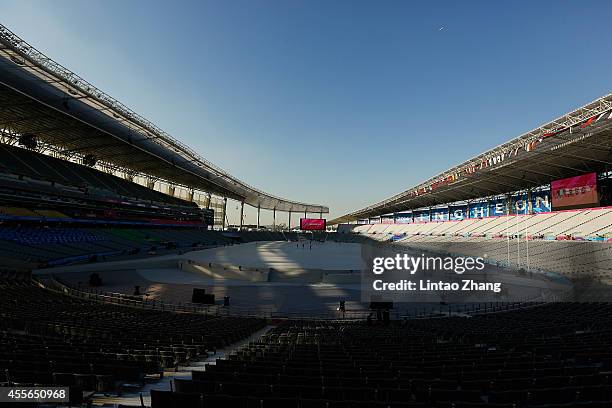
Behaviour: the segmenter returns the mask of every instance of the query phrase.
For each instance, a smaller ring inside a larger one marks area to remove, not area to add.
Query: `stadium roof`
[[[205,191],[244,202],[255,207],[284,211],[328,213],[328,206],[291,201],[274,196],[249,185],[209,162],[191,149],[127,107],[44,55],[0,24],[0,130],[16,135],[33,134],[42,145],[51,146],[66,156],[83,156],[91,154],[102,164],[127,170],[134,174],[163,180],[174,184]]]
[[[394,196],[380,202],[330,221],[329,224],[344,223],[404,211],[508,193],[547,184],[554,180],[591,172],[612,170],[612,94],[608,94],[588,104],[485,152]]]

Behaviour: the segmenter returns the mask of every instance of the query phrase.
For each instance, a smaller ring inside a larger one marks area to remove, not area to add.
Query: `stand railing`
[[[142,309],[180,313],[195,313],[213,317],[252,317],[276,320],[315,320],[346,321],[365,320],[369,317],[373,320],[377,320],[377,312],[365,309],[347,310],[343,312],[341,310],[315,309],[292,312],[285,312],[265,311],[232,306],[214,305],[206,305],[191,303],[176,303],[166,302],[154,299],[148,299],[144,296],[135,296],[83,287],[74,288],[52,275],[50,283],[45,286],[49,289],[55,290],[70,296],[91,300],[98,302]],[[413,305],[389,310],[389,319],[396,320],[429,319],[455,316],[460,317],[466,317],[536,307],[547,303],[562,301],[559,296],[551,296],[544,300],[540,296],[532,298],[527,297],[511,302],[498,301],[494,302],[477,302],[461,304],[437,304]]]

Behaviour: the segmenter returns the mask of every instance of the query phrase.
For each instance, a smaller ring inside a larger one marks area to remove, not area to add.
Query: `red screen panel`
[[[300,221],[300,229],[303,230],[325,230],[326,228],[326,220],[324,219],[305,218],[301,218]]]
[[[559,180],[551,182],[552,204],[553,209],[577,207],[594,206],[598,205],[597,184],[596,172],[583,175]]]

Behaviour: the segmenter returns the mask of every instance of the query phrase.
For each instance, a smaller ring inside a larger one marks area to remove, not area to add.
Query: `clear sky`
[[[354,210],[406,189],[462,161],[611,91],[612,82],[612,1],[389,1],[305,0],[131,1],[0,0],[0,21],[31,44],[124,103],[235,176],[270,193],[292,199],[330,205],[332,217]],[[247,222],[255,223],[254,210],[247,211]],[[230,221],[238,222],[233,203]],[[268,222],[272,216],[266,212],[261,221]]]

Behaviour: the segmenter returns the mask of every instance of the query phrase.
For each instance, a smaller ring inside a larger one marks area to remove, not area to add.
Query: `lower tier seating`
[[[546,305],[529,309],[471,317],[457,317],[394,322],[387,325],[369,325],[365,323],[291,322],[279,325],[256,343],[252,343],[203,371],[193,371],[191,380],[175,380],[174,391],[151,391],[152,408],[190,407],[273,407],[294,408],[308,407],[325,408],[334,407],[477,408],[565,408],[569,407],[600,408],[612,406],[612,305],[567,303]]]
[[[457,236],[516,236],[540,238],[554,238],[558,237],[583,238],[612,238],[612,209],[607,207],[579,210],[563,211],[526,215],[515,215],[496,217],[463,219],[458,221],[422,222],[407,224],[383,224],[357,225],[353,228],[354,232],[371,236],[378,239],[385,240],[395,234],[414,235]]]
[[[233,242],[219,233],[195,228],[92,228],[29,226],[20,225],[14,226],[5,225],[0,227],[0,258],[15,259],[38,265],[55,264],[74,261],[101,260],[107,257],[167,248],[190,248],[196,246],[209,246],[226,245]]]
[[[155,311],[101,303],[85,299],[76,298],[53,291],[29,280],[0,279],[0,385],[60,385],[74,387],[76,396],[81,391],[110,391],[119,389],[123,383],[142,383],[146,375],[160,375],[165,370],[195,359],[208,356],[208,352],[245,338],[264,326],[264,320],[250,318],[216,317],[196,314]]]

